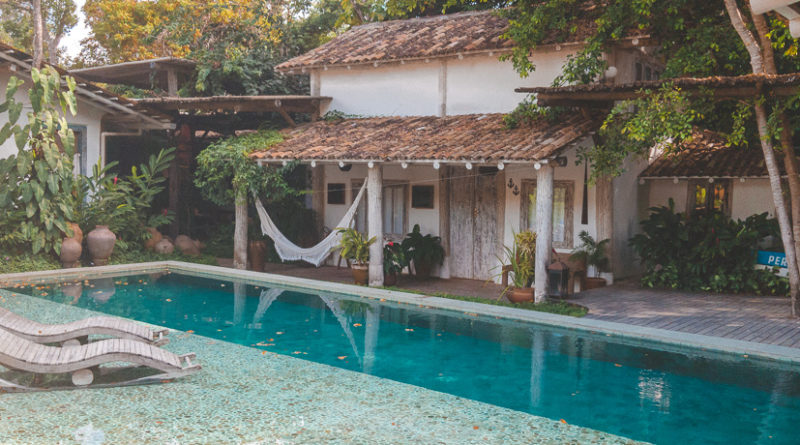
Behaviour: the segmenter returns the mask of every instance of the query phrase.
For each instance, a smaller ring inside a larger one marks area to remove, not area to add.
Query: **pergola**
[[[72,70],[69,72],[90,81],[104,83],[129,85],[145,89],[156,87],[168,92],[171,96],[177,95],[180,76],[187,77],[193,73],[197,63],[187,59],[168,57],[158,58],[126,62]]]

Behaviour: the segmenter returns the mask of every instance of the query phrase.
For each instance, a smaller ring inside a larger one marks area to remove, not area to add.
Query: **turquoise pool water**
[[[466,315],[453,314],[338,295],[321,295],[253,286],[172,273],[123,277],[39,286],[21,290],[46,299],[165,326],[239,344],[374,375],[636,439],[658,443],[798,443],[796,428],[800,421],[800,373],[743,357],[706,357],[688,352],[678,353],[623,345],[602,337]]]

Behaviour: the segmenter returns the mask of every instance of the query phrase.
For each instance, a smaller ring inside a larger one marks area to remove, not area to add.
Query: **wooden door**
[[[491,278],[499,272],[493,269],[496,263],[496,257],[499,253],[498,248],[502,243],[502,227],[497,226],[503,222],[502,212],[504,205],[502,179],[495,170],[481,171],[461,169],[454,169],[451,179],[450,196],[450,270],[452,277],[485,280]]]

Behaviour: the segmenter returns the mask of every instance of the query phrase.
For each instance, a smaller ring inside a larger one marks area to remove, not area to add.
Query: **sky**
[[[76,13],[78,17],[78,24],[62,39],[61,46],[66,47],[66,55],[70,57],[74,57],[78,55],[81,49],[80,42],[83,39],[88,36],[89,32],[84,19],[82,8],[86,0],[75,0],[77,10]]]

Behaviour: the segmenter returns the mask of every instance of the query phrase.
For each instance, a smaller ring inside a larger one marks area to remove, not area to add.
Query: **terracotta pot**
[[[248,242],[248,257],[251,270],[262,272],[264,271],[265,261],[265,257],[267,246],[266,242],[263,240],[253,240]]]
[[[355,284],[362,285],[367,285],[369,276],[368,265],[357,265],[353,264],[355,265],[351,265],[351,269],[353,277]]]
[[[67,223],[67,224],[72,230],[73,234],[71,238],[75,238],[78,242],[82,244],[84,236],[82,231],[80,227],[77,223]]]
[[[144,247],[148,250],[153,251],[157,243],[163,239],[163,235],[157,229],[150,227],[145,228],[151,235],[149,239],[145,240]]]
[[[584,283],[583,290],[586,290],[598,288],[605,287],[607,283],[605,279],[601,278],[593,277],[588,277],[584,279]]]
[[[166,238],[162,238],[154,247],[154,251],[159,254],[168,255],[172,254],[174,250],[174,245],[170,241],[170,240]]]
[[[415,277],[422,280],[430,278],[433,266],[426,262],[421,262],[417,263],[415,260],[414,265]]]
[[[82,245],[77,239],[70,237],[63,239],[61,247],[60,259],[63,268],[70,268],[79,267],[79,262],[82,251]]]
[[[116,241],[116,235],[105,225],[98,225],[87,235],[87,242],[90,255],[94,264],[98,266],[107,265]]]
[[[398,274],[396,273],[385,273],[384,276],[384,285],[387,286],[393,286],[397,285],[398,281]]]
[[[513,303],[517,303],[534,301],[534,288],[522,288],[512,287],[506,295],[509,301]]]

